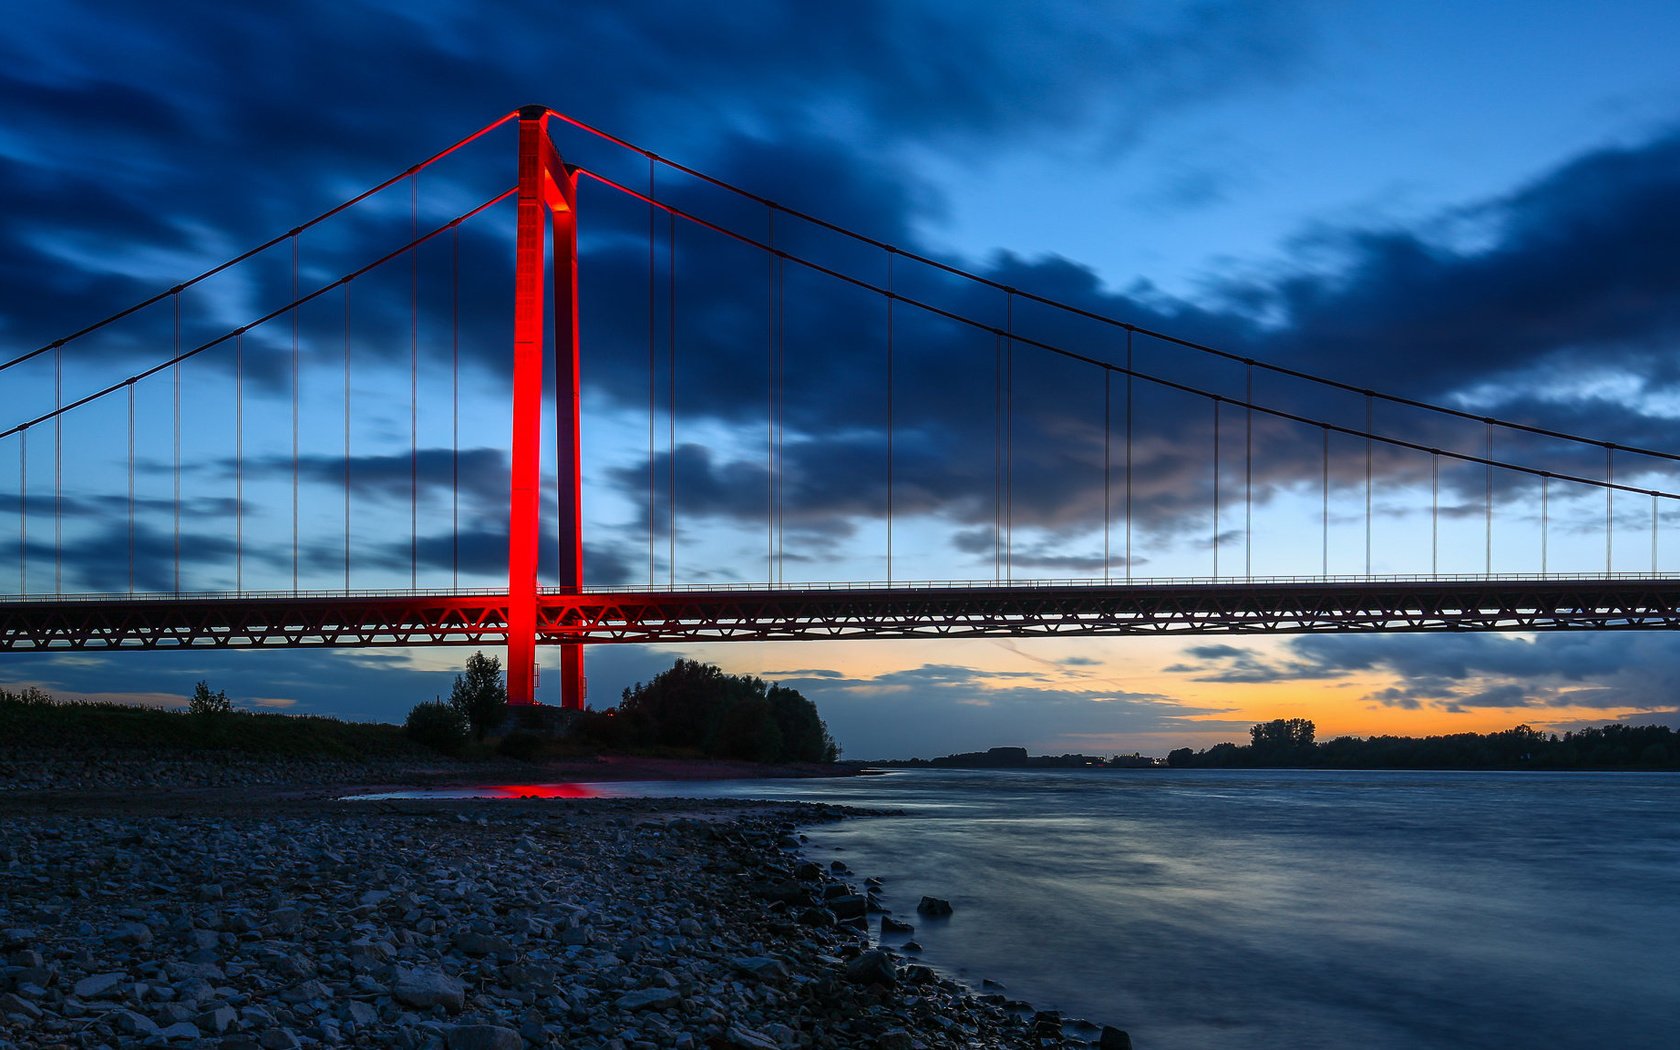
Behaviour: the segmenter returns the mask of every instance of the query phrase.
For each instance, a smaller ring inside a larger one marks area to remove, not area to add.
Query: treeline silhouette
[[[1366,738],[1343,736],[1320,743],[1315,740],[1315,725],[1310,719],[1276,719],[1252,726],[1250,744],[1222,743],[1198,752],[1186,747],[1168,753],[1168,766],[1181,768],[1474,769],[1523,769],[1546,770],[1601,769],[1680,770],[1680,734],[1665,726],[1612,724],[1561,734],[1546,734],[1524,725],[1489,734],[1465,733],[1424,737],[1377,736]]]
[[[618,707],[602,712],[585,712],[579,724],[580,735],[614,751],[656,749],[759,762],[832,763],[840,753],[813,703],[796,690],[768,683],[754,676],[727,674],[714,665],[679,658],[672,668],[623,691]]]

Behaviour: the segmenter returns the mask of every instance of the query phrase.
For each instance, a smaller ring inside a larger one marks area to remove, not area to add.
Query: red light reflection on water
[[[483,789],[487,797],[508,798],[591,798],[598,797],[599,793],[589,785],[580,783],[549,783],[547,784],[523,784],[487,785]]]

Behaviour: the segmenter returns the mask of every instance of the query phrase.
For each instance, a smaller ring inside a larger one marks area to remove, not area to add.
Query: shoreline
[[[368,790],[356,782],[73,792],[0,792],[8,833],[0,854],[0,1047],[131,1045],[258,1047],[366,1045],[432,1050],[566,1046],[618,1050],[671,1046],[791,1050],[797,1047],[1123,1047],[1118,1031],[1063,1031],[1060,1018],[968,987],[836,920],[860,912],[873,933],[881,922],[871,903],[915,923],[916,888],[870,885],[863,874],[819,865],[799,852],[799,828],[867,813],[822,804],[670,799],[549,799],[337,801],[341,789]],[[645,763],[623,763],[616,779],[650,779]],[[740,775],[709,763],[690,774]]]

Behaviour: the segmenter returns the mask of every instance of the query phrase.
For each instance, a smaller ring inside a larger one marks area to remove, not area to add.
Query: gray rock
[[[675,989],[659,987],[640,989],[626,993],[618,998],[616,1005],[620,1010],[634,1011],[664,1006],[675,1002],[682,997]]]
[[[226,1006],[218,1006],[199,1014],[195,1019],[196,1025],[202,1030],[207,1030],[218,1035],[224,1034],[237,1020],[237,1015],[233,1008]]]
[[[145,1037],[156,1036],[160,1031],[158,1027],[150,1018],[130,1010],[119,1010],[110,1015],[110,1021],[117,1030],[124,1034]]]
[[[889,955],[881,949],[871,949],[862,953],[846,965],[845,972],[846,978],[854,983],[892,985],[897,982],[897,974],[895,965]]]
[[[834,897],[827,901],[827,907],[837,919],[844,920],[862,917],[866,914],[867,904],[866,900],[863,896],[851,894]]]
[[[524,1050],[524,1040],[517,1031],[504,1027],[486,1024],[452,1026],[444,1031],[447,1050]]]
[[[11,993],[0,994],[0,1013],[25,1016],[34,1019],[40,1018],[43,1013],[40,1008],[31,1002]]]
[[[173,1040],[197,1040],[201,1038],[201,1032],[199,1028],[190,1022],[180,1021],[163,1028],[158,1034],[163,1038]]]
[[[258,1045],[264,1050],[297,1050],[302,1045],[296,1034],[290,1028],[274,1028],[263,1032],[258,1039]]]
[[[820,928],[832,928],[835,924],[835,914],[827,908],[817,907],[810,907],[800,911],[799,922],[805,925]]]
[[[1099,1050],[1132,1050],[1132,1043],[1127,1032],[1114,1027],[1105,1025],[1102,1029],[1097,1044]]]
[[[90,976],[76,982],[72,989],[77,998],[99,998],[107,995],[127,980],[127,974],[119,972],[109,972]]]
[[[472,931],[461,931],[454,935],[453,942],[455,948],[468,955],[476,956],[493,955],[515,955],[514,946],[505,938]]]
[[[368,1003],[358,1000],[352,1000],[348,1005],[349,1019],[359,1027],[376,1024],[379,1020],[377,1011]]]
[[[780,1050],[780,1045],[768,1035],[740,1025],[733,1025],[728,1028],[725,1037],[728,1046],[740,1050]]]
[[[925,916],[934,917],[943,917],[950,916],[954,910],[948,900],[927,896],[923,896],[917,906],[917,912]]]
[[[752,956],[750,957],[736,957],[731,960],[732,964],[742,971],[762,980],[779,980],[787,977],[787,969],[779,960],[766,956]]]
[[[437,970],[409,970],[400,974],[391,989],[391,993],[398,1001],[424,1010],[439,1005],[451,1012],[459,1012],[464,1005],[465,985],[460,981]]]
[[[882,935],[892,933],[913,934],[915,925],[896,920],[884,914],[880,918],[880,931]]]
[[[125,922],[116,927],[111,934],[111,939],[124,943],[132,944],[136,946],[144,946],[150,944],[154,937],[152,930],[143,923],[135,922]]]

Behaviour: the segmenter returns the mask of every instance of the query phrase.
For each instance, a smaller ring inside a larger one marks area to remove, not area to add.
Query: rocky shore
[[[0,1048],[206,1046],[271,1049],[342,1045],[463,1050],[575,1047],[607,1050],[1128,1046],[1122,1032],[1075,1026],[995,994],[978,994],[870,938],[884,917],[915,923],[918,888],[885,886],[842,868],[819,868],[798,853],[798,827],[846,815],[835,808],[798,804],[623,799],[451,802],[339,802],[328,791],[288,792],[248,786],[240,791],[130,791],[121,795],[0,791]]]

